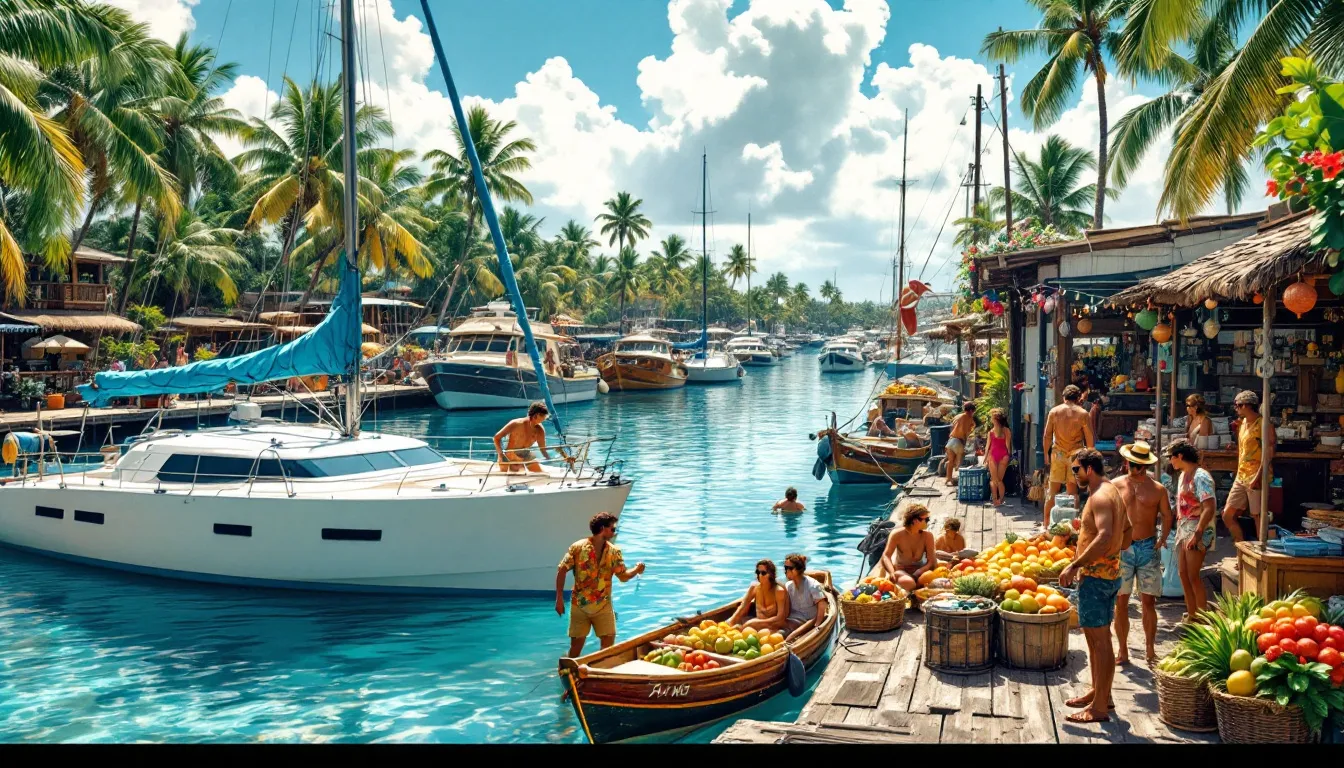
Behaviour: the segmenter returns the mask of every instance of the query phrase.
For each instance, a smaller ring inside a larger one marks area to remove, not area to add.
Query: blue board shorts
[[[1120,553],[1120,586],[1119,593],[1128,595],[1133,593],[1134,584],[1137,580],[1138,591],[1143,595],[1162,596],[1162,567],[1160,554],[1156,551],[1156,535],[1145,539],[1133,541],[1131,547]]]
[[[1121,579],[1105,579],[1089,576],[1083,576],[1080,581],[1078,592],[1079,623],[1081,628],[1096,628],[1109,626],[1113,622],[1116,599],[1120,589]]]

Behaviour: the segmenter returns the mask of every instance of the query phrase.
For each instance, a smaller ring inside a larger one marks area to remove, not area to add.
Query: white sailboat
[[[99,374],[84,394],[93,405],[105,404],[109,398],[154,393],[197,393],[221,390],[230,380],[247,383],[318,373],[347,375],[344,419],[340,427],[288,424],[261,418],[255,406],[243,402],[234,410],[238,425],[195,432],[159,431],[107,452],[103,465],[78,474],[50,464],[49,435],[10,435],[5,454],[19,454],[16,475],[0,487],[0,544],[91,565],[197,581],[317,590],[429,593],[553,594],[556,559],[572,541],[586,534],[589,518],[599,511],[621,514],[631,482],[587,464],[588,443],[570,447],[570,461],[543,462],[537,469],[506,472],[496,463],[491,441],[464,439],[460,450],[443,454],[421,439],[360,431],[358,226],[354,183],[355,35],[353,0],[341,0],[344,130],[344,257],[341,292],[320,326],[294,342],[239,357],[163,370]],[[451,75],[443,58],[431,16],[426,18],[473,169],[482,206],[538,379],[546,380]]]
[[[701,384],[722,383],[738,381],[745,375],[745,371],[736,357],[725,350],[722,345],[712,341],[707,318],[707,289],[709,262],[707,247],[707,218],[708,210],[707,187],[707,153],[702,155],[702,273],[702,328],[701,337],[691,348],[699,347],[699,351],[684,360],[688,384]]]

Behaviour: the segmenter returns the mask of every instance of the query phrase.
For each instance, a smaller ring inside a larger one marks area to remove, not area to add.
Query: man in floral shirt
[[[625,567],[622,552],[612,541],[617,534],[617,517],[603,511],[594,516],[590,522],[591,536],[573,543],[559,564],[556,581],[556,610],[558,615],[564,615],[563,591],[567,573],[574,572],[569,629],[570,645],[568,656],[572,658],[580,656],[590,630],[595,631],[599,638],[601,648],[608,648],[614,643],[616,631],[615,616],[611,601],[611,588],[613,576],[625,582],[641,574],[646,568],[642,561],[629,571]]]

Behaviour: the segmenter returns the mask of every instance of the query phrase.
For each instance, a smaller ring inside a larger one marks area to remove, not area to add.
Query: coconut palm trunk
[[[1095,73],[1095,79],[1098,97],[1098,108],[1099,130],[1097,178],[1093,230],[1102,230],[1104,217],[1104,203],[1106,199],[1108,159],[1108,120],[1105,90],[1105,71],[1099,61]],[[1100,50],[1100,40],[1094,42],[1098,50]]]
[[[474,196],[468,200],[467,208],[470,213],[464,233],[464,238],[450,284],[439,309],[436,326],[443,327],[446,321],[449,307],[462,273],[464,264],[467,257],[475,230],[475,203]]]
[[[141,215],[143,198],[138,197],[134,210],[129,234],[127,252],[128,263],[123,271],[125,276],[119,293],[117,314],[124,317],[128,301],[129,291],[132,284],[137,261],[134,255],[136,238]]]
[[[307,287],[299,302],[295,307],[295,311],[301,312],[307,304],[313,293],[320,278],[321,273],[330,258],[340,246],[339,242],[321,254],[314,267],[313,274]]]

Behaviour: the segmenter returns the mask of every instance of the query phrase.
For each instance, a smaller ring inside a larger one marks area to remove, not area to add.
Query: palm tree
[[[638,241],[648,237],[648,231],[652,226],[652,222],[638,210],[644,201],[634,198],[629,192],[619,192],[616,197],[608,200],[604,204],[608,212],[597,215],[596,221],[603,222],[599,232],[603,235],[609,235],[609,244],[615,246],[618,250],[624,248],[627,244],[632,248]]]
[[[193,283],[198,287],[207,283],[214,285],[220,292],[225,304],[231,305],[237,300],[238,290],[230,272],[246,263],[233,246],[233,240],[241,235],[240,231],[211,225],[200,218],[195,210],[185,209],[160,232],[160,251],[147,278],[156,277],[177,294],[171,306],[181,306],[185,311]]]
[[[624,334],[625,312],[626,302],[638,299],[645,285],[641,272],[638,255],[633,247],[627,246],[621,250],[612,265],[607,282],[607,290],[618,297],[620,305],[620,329]]]
[[[995,234],[1005,228],[1005,222],[994,218],[989,203],[982,202],[976,206],[974,212],[971,216],[959,218],[953,222],[959,229],[952,243],[964,250],[972,246],[988,243]]]
[[[1098,100],[1099,135],[1096,166],[1098,170],[1092,228],[1099,229],[1103,226],[1108,156],[1108,122],[1105,89],[1107,76],[1106,55],[1117,58],[1121,39],[1119,28],[1135,0],[1030,0],[1042,13],[1041,25],[1038,29],[991,32],[984,40],[981,53],[1010,64],[1032,54],[1048,54],[1048,60],[1020,92],[1023,111],[1038,130],[1053,124],[1070,104],[1084,74],[1090,73],[1095,83]],[[1124,75],[1141,67],[1120,67]],[[1189,2],[1170,5],[1193,5]]]
[[[532,204],[532,195],[516,176],[531,169],[529,154],[536,151],[536,144],[529,138],[510,139],[509,135],[518,127],[515,121],[502,122],[491,118],[483,106],[475,104],[467,113],[467,126],[480,163],[487,190],[496,199]],[[454,154],[441,150],[430,150],[423,158],[433,169],[424,189],[428,198],[452,198],[466,216],[466,230],[448,290],[439,309],[438,320],[440,325],[445,323],[447,310],[461,275],[469,266],[468,251],[475,238],[476,225],[482,211],[471,164],[466,152],[466,141],[456,123],[453,129],[458,151]]]
[[[736,280],[745,278],[751,273],[756,271],[744,247],[740,244],[734,244],[730,250],[727,261],[723,269],[723,274],[730,279],[730,289],[735,289]]]
[[[776,272],[765,282],[765,288],[770,295],[775,298],[786,298],[789,294],[789,281],[786,275],[782,272]]]
[[[203,191],[235,189],[238,183],[237,170],[216,141],[221,137],[242,138],[247,132],[249,126],[238,111],[227,107],[216,92],[234,80],[238,68],[236,63],[217,63],[216,52],[207,47],[189,45],[187,33],[183,33],[171,51],[171,56],[182,76],[165,97],[158,100],[156,105],[164,124],[164,146],[162,154],[166,168],[177,180],[179,198],[189,207],[193,194]]]
[[[839,288],[831,280],[825,281],[820,289],[821,298],[831,304],[839,304],[842,300],[842,294]]]
[[[580,261],[586,261],[589,257],[592,249],[599,245],[598,241],[592,239],[590,230],[571,218],[561,229],[557,236],[557,240],[562,249],[567,265],[577,268]]]
[[[1262,125],[1279,116],[1292,95],[1276,92],[1283,83],[1280,60],[1284,56],[1311,56],[1323,73],[1344,73],[1344,15],[1339,2],[1328,0],[1210,0],[1191,11],[1185,3],[1149,3],[1153,12],[1144,24],[1128,24],[1124,33],[1130,46],[1150,61],[1170,58],[1170,44],[1183,42],[1196,29],[1193,63],[1211,76],[1175,121],[1175,140],[1165,168],[1164,186],[1158,207],[1182,218],[1199,213],[1222,188],[1226,196],[1229,174],[1244,166],[1253,155],[1252,141]],[[1230,51],[1235,40],[1243,43],[1220,67],[1218,51]],[[1191,91],[1199,78],[1191,78]]]
[[[683,270],[693,257],[687,246],[685,239],[675,233],[661,241],[659,250],[655,250],[652,255],[665,261],[668,269],[673,270]]]
[[[805,305],[811,300],[809,287],[804,283],[799,282],[793,285],[792,290],[792,300],[801,305]]]
[[[1088,150],[1073,146],[1059,136],[1052,135],[1047,138],[1036,161],[1015,153],[1014,162],[1015,188],[1012,192],[1014,212],[1024,220],[1034,218],[1043,226],[1052,226],[1064,233],[1074,234],[1091,224],[1096,228],[1093,218],[1084,208],[1094,195],[1094,184],[1077,186],[1085,172],[1096,167],[1095,157]],[[997,214],[1003,210],[1004,196],[1002,187],[990,189],[990,208]],[[1115,196],[1114,190],[1107,194]]]

